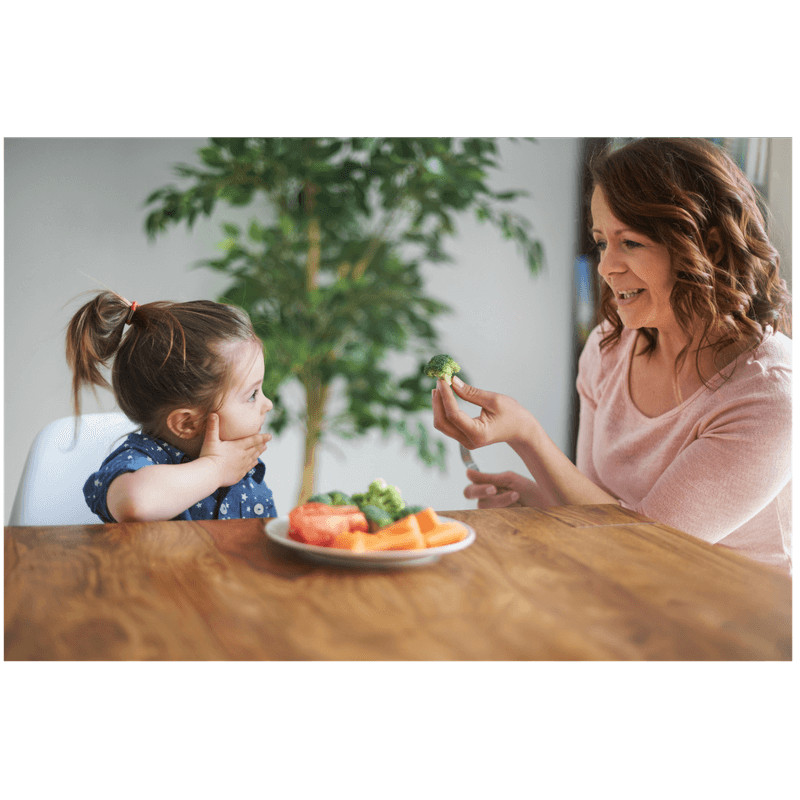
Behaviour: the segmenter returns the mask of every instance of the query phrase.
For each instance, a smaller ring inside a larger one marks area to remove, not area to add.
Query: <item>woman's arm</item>
[[[531,416],[529,424],[522,429],[517,437],[508,443],[522,459],[539,486],[552,497],[556,505],[606,504],[620,502],[616,498],[595,484],[580,471],[549,437],[536,419]]]
[[[594,504],[618,503],[616,499],[583,475],[549,438],[537,420],[515,400],[507,396],[476,389],[454,377],[452,391],[445,381],[440,380],[433,394],[434,427],[470,449],[474,449],[498,442],[507,442],[522,459],[542,493],[552,500],[551,505]],[[477,418],[472,418],[460,409],[453,391],[461,398],[480,407],[482,411]]]
[[[464,496],[468,499],[476,499],[478,508],[505,508],[513,505],[537,508],[546,508],[554,505],[552,497],[546,493],[531,479],[512,471],[494,474],[479,472],[468,468],[467,477],[471,482],[464,490]]]

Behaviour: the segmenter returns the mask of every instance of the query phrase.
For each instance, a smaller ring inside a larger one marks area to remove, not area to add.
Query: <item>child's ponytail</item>
[[[93,300],[81,307],[71,320],[68,326],[66,338],[66,357],[73,374],[72,383],[72,401],[76,416],[80,416],[80,395],[82,387],[86,385],[110,388],[108,382],[99,369],[100,365],[105,367],[119,347],[131,307],[121,296],[109,291],[99,293]]]

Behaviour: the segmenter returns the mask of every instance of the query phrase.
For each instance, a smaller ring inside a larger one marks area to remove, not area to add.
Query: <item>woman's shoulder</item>
[[[579,392],[587,396],[597,397],[606,391],[606,387],[624,379],[629,354],[637,331],[624,329],[619,339],[602,346],[603,341],[610,332],[610,328],[601,323],[590,332],[579,359],[577,384]]]
[[[632,329],[623,328],[619,339],[614,342],[610,342],[603,346],[603,342],[611,332],[611,328],[602,322],[592,330],[587,338],[581,357],[587,361],[600,362],[607,365],[625,360],[635,339],[637,331]]]
[[[791,398],[792,348],[792,340],[784,334],[778,332],[764,337],[761,343],[741,357],[732,376],[735,381],[738,372],[740,388],[745,385],[772,395],[782,395]]]
[[[769,368],[778,368],[791,370],[792,350],[792,339],[780,332],[771,333],[771,331],[753,351],[754,357]]]

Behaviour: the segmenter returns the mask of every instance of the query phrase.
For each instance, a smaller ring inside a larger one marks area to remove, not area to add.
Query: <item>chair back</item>
[[[101,520],[87,506],[83,493],[83,486],[88,477],[99,468],[102,462],[137,426],[121,413],[97,413],[81,415],[77,438],[75,438],[75,418],[71,416],[51,422],[38,434],[31,447],[10,514],[9,525],[44,525],[101,524]]]

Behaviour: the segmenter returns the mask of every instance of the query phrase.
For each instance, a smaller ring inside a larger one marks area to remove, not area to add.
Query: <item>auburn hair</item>
[[[674,316],[691,342],[698,323],[701,330],[700,349],[710,347],[715,354],[733,344],[749,349],[758,345],[770,330],[790,334],[790,296],[779,274],[780,258],[767,233],[767,210],[763,210],[760,195],[734,161],[722,149],[708,140],[692,138],[642,138],[630,142],[617,149],[607,148],[589,165],[592,178],[590,192],[599,186],[613,214],[628,227],[669,248],[675,281],[670,300]],[[611,327],[601,342],[601,348],[617,344],[623,329],[611,288],[602,281],[597,318]],[[643,352],[650,353],[656,346],[657,330],[641,328],[646,343]],[[676,373],[689,349],[688,344],[677,358]]]
[[[205,415],[219,407],[232,379],[233,363],[226,355],[226,345],[249,341],[261,344],[245,311],[234,306],[203,300],[180,303],[154,302],[132,308],[126,300],[111,291],[102,291],[78,310],[69,323],[66,336],[66,359],[72,370],[72,400],[76,418],[81,414],[80,395],[84,385],[110,387],[100,369],[111,362],[111,388],[121,410],[147,434],[158,435],[171,411],[186,406],[199,409]]]

